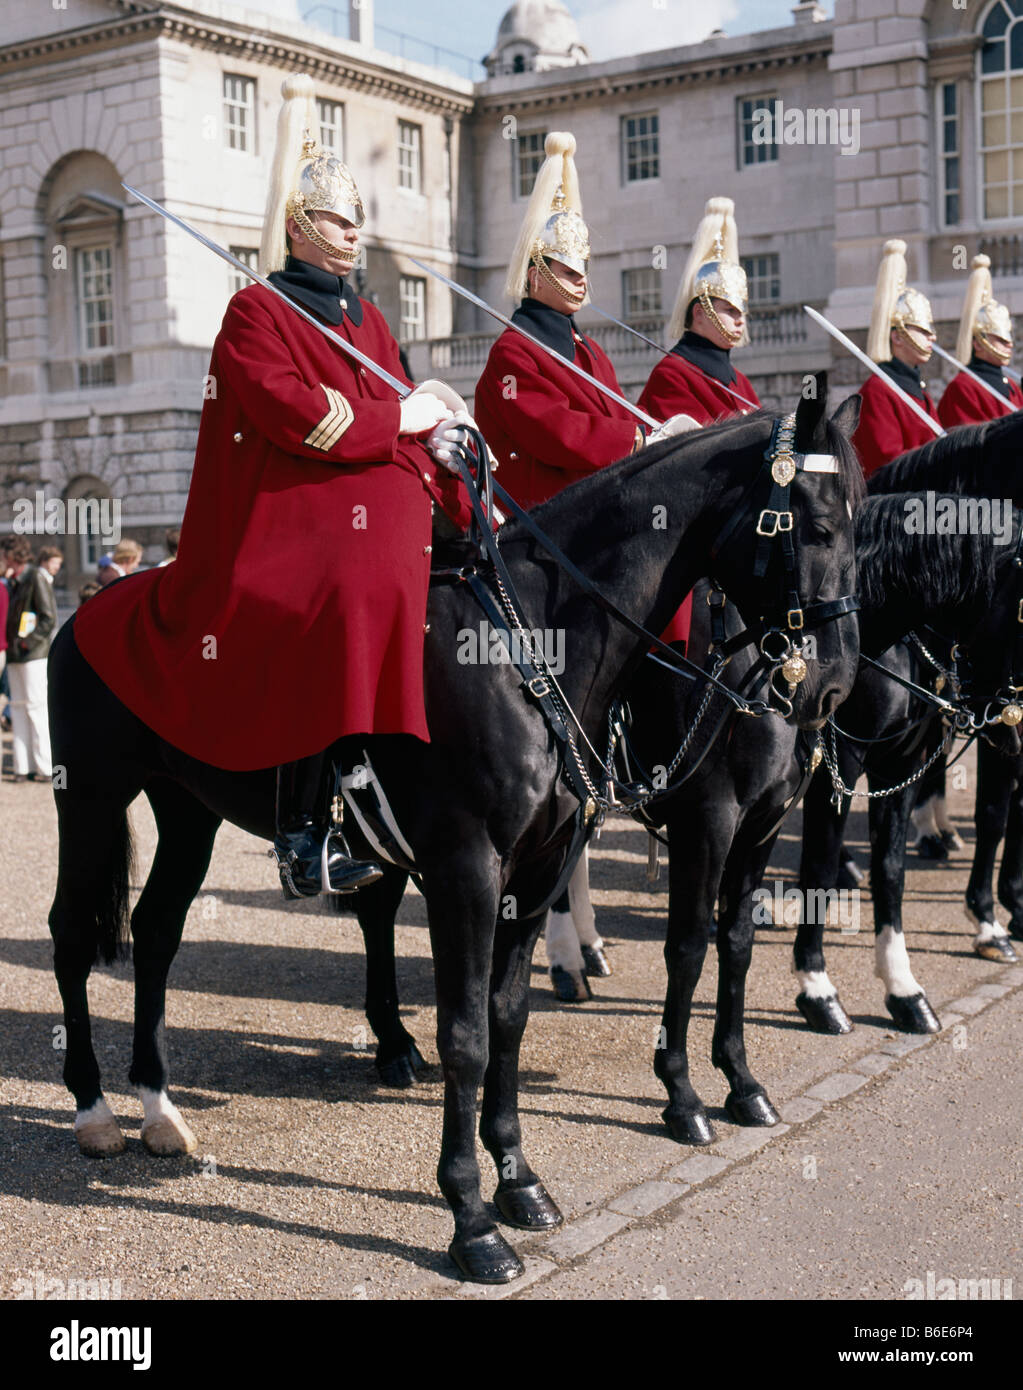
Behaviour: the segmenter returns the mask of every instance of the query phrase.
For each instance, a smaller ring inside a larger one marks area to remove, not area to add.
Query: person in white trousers
[[[26,541],[17,545],[10,555],[15,583],[7,620],[8,670],[11,693],[12,756],[14,778],[19,781],[29,777],[49,780],[52,776],[47,704],[47,655],[57,616],[53,587],[53,577],[62,563],[62,555],[53,547],[42,548],[37,566],[30,565],[31,551]]]

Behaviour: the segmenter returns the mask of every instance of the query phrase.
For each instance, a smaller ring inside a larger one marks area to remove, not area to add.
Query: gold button
[[[511,452],[509,456],[509,460],[517,460],[518,456],[517,452]]]
[[[432,545],[428,545],[424,547],[423,553],[425,555],[423,556],[432,554]]]
[[[361,367],[360,370],[361,375],[366,376],[367,374],[365,367]]]
[[[424,473],[423,478],[425,483],[430,483],[432,480],[432,476],[428,473]]]
[[[233,437],[235,443],[242,442],[243,436],[241,432],[236,432]]]
[[[430,624],[426,623],[423,627],[424,633],[429,633],[430,629]]]

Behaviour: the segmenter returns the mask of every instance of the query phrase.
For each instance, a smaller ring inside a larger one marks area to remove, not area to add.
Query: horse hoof
[[[92,1122],[75,1129],[75,1137],[82,1155],[92,1157],[106,1157],[122,1153],[126,1147],[126,1140],[116,1120],[111,1118]]]
[[[715,1142],[716,1136],[705,1111],[672,1111],[669,1106],[662,1112],[662,1116],[672,1138],[677,1143],[705,1145]]]
[[[501,1284],[510,1282],[524,1273],[524,1267],[513,1249],[496,1229],[467,1240],[454,1239],[449,1247],[449,1254],[464,1278],[471,1282],[490,1284]]]
[[[1007,936],[997,936],[981,942],[975,942],[973,947],[975,954],[984,959],[996,963],[1011,964],[1018,961],[1018,956]]]
[[[852,1031],[852,1024],[837,996],[813,998],[802,992],[796,998],[796,1005],[811,1030],[817,1033],[831,1035],[842,1035]]]
[[[888,995],[885,1001],[886,1007],[897,1027],[906,1032],[917,1034],[939,1033],[941,1026],[925,995],[921,993],[917,996],[907,997]]]
[[[530,1230],[550,1229],[562,1224],[564,1219],[561,1212],[540,1181],[522,1187],[499,1187],[494,1195],[494,1203],[504,1220],[509,1224],[518,1228]]]
[[[590,946],[581,946],[585,974],[596,977],[609,977],[614,973],[602,947]]]
[[[949,851],[939,835],[922,835],[917,841],[915,847],[917,853],[921,858],[933,860],[947,860],[949,856]]]
[[[581,972],[568,970],[560,966],[553,966],[550,972],[554,993],[560,1002],[575,1003],[591,1000],[593,996],[585,975]]]
[[[427,1069],[427,1065],[414,1042],[410,1042],[405,1052],[387,1062],[377,1062],[376,1067],[381,1083],[387,1086],[397,1088],[408,1088],[415,1084],[419,1074]]]
[[[155,1156],[175,1156],[191,1154],[197,1147],[197,1139],[186,1123],[180,1117],[175,1120],[163,1115],[151,1124],[143,1126],[141,1138],[146,1149]]]
[[[965,849],[965,843],[959,835],[954,829],[941,829],[940,834],[941,840],[946,849],[950,851],[955,850],[957,851]]]
[[[777,1124],[780,1118],[765,1093],[759,1093],[746,1097],[738,1097],[730,1093],[725,1102],[725,1110],[728,1117],[738,1124],[745,1126],[757,1126],[768,1127]]]

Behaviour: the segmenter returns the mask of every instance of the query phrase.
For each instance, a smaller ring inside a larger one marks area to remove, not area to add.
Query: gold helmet
[[[574,154],[576,149],[575,137],[566,132],[551,132],[545,139],[545,161],[539,170],[508,270],[506,292],[513,301],[528,293],[528,271],[531,265],[564,298],[575,307],[585,303],[588,288],[574,290],[560,282],[550,271],[546,261],[554,260],[585,276],[590,255],[589,231],[583,218]]]
[[[711,320],[733,347],[750,342],[746,326],[738,333],[727,327],[713,308],[713,298],[722,299],[745,315],[748,311],[748,288],[746,274],[738,260],[737,231],[732,198],[710,198],[706,205],[704,216],[699,225],[683,275],[669,327],[669,337],[676,341],[683,334],[690,307],[698,299]]]
[[[303,73],[288,77],[282,85],[283,104],[278,119],[277,138],[260,250],[260,264],[264,273],[283,269],[287,255],[286,222],[292,216],[310,242],[332,256],[354,263],[359,253],[323,238],[308,217],[309,212],[324,211],[335,213],[360,228],[366,219],[359,192],[349,169],[338,157],[321,147],[317,139],[318,125],[312,79]]]
[[[928,334],[934,334],[933,315],[929,301],[921,292],[907,285],[906,243],[898,238],[886,242],[877,280],[868,336],[867,352],[873,361],[880,363],[891,359],[890,333],[894,327],[907,337],[910,329],[916,328]],[[911,339],[916,347],[930,357],[931,351],[925,343]]]
[[[1012,356],[1013,330],[1012,320],[1007,307],[994,300],[989,256],[981,254],[974,257],[959,328],[956,355],[963,364],[969,363],[975,339],[995,355],[1002,365],[1008,364]],[[1007,348],[991,339],[1001,339],[1008,343]]]

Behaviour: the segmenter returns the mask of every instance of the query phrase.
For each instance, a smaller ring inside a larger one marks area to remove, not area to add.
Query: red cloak
[[[883,381],[873,374],[860,389],[862,404],[859,422],[852,441],[866,478],[878,469],[903,453],[933,440],[934,434],[915,413],[910,410]],[[937,422],[938,415],[927,391],[919,404]]]
[[[433,461],[422,441],[399,433],[399,405],[392,388],[371,375],[262,286],[250,286],[232,297],[215,344],[177,562],[117,581],[92,599],[75,617],[75,638],[87,662],[126,706],[166,741],[197,759],[227,770],[255,770],[317,753],[343,734],[406,733],[427,741],[422,669],[433,499],[463,526],[469,510],[457,479]],[[397,346],[378,310],[363,301],[363,322],[332,329],[404,382]]]
[[[658,420],[665,420],[678,413],[686,413],[704,425],[759,407],[760,403],[752,385],[738,370],[731,389],[752,403],[752,407],[744,407],[724,386],[676,353],[666,354],[655,366],[638,401],[642,409]]]
[[[1002,417],[1023,406],[1023,392],[1015,381],[1008,379],[1010,396],[1003,399],[1002,407],[988,391],[966,373],[961,371],[953,379],[945,390],[938,408],[938,418],[946,429],[965,424],[976,423]]]

